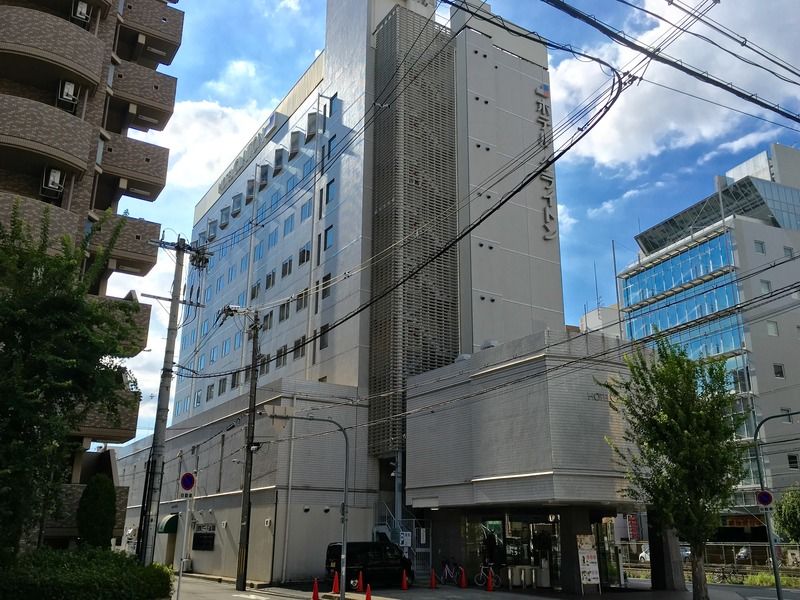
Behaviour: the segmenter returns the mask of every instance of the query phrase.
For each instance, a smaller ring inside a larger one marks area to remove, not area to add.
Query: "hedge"
[[[11,565],[6,565],[0,578],[0,600],[158,600],[171,598],[173,573],[169,567],[155,564],[145,567],[141,566],[134,557],[105,549],[84,548],[74,551],[42,549],[19,556]]]

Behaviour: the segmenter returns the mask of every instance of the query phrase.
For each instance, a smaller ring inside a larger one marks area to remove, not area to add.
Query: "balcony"
[[[4,151],[25,155],[32,155],[32,161],[42,157],[52,166],[78,172],[82,174],[87,171],[87,158],[90,154],[91,144],[96,135],[95,128],[88,123],[58,108],[21,97],[0,94],[0,154]]]
[[[170,65],[181,43],[184,13],[159,0],[127,0],[123,5],[122,20],[117,48],[118,55],[124,59],[131,60],[148,67],[154,68],[159,64]]]
[[[126,357],[133,357],[142,351],[147,345],[149,327],[151,318],[151,313],[152,307],[148,304],[139,303],[135,291],[130,291],[124,298],[120,298],[109,296],[91,296],[98,301],[117,303],[125,303],[136,302],[139,308],[138,312],[134,314],[133,319],[138,331],[137,337],[131,340],[125,354]]]
[[[86,486],[85,484],[65,484],[61,486],[60,509],[58,513],[46,521],[45,534],[47,538],[78,537],[77,522],[77,511],[81,496]],[[129,488],[116,486],[116,520],[113,533],[115,537],[123,536],[128,499]]]
[[[144,131],[151,129],[163,130],[172,115],[175,102],[177,79],[131,62],[123,62],[114,68],[112,109],[126,113],[127,126]]]
[[[109,141],[105,143],[102,161],[103,174],[118,177],[118,188],[122,194],[145,200],[154,201],[163,189],[166,183],[169,153],[168,149],[120,135],[111,133]]]
[[[91,250],[96,253],[110,244],[111,236],[119,222],[125,223],[110,253],[109,269],[129,274],[141,276],[145,275],[155,266],[157,258],[157,247],[149,243],[151,240],[158,239],[160,234],[160,224],[140,219],[131,218],[120,215],[111,215],[95,233],[91,241]]]
[[[103,40],[62,18],[37,10],[12,6],[0,6],[0,64],[4,77],[30,79],[67,79],[88,87],[95,89],[101,81],[105,54]]]
[[[20,216],[24,222],[31,224],[31,230],[34,235],[38,235],[39,230],[38,225],[43,217],[45,210],[49,210],[50,229],[49,233],[51,246],[58,246],[62,237],[66,235],[70,236],[73,241],[79,241],[83,234],[84,222],[79,215],[44,202],[38,199],[23,197],[13,193],[0,191],[0,223],[6,224],[10,222],[11,213],[15,202],[19,202]]]
[[[135,400],[132,392],[120,393],[120,404],[117,416],[110,416],[98,410],[91,410],[85,417],[82,423],[74,433],[77,436],[89,438],[96,442],[111,443],[124,443],[134,438],[136,434],[139,405]]]

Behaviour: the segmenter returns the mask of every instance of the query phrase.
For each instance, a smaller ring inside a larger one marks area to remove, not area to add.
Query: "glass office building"
[[[626,335],[632,340],[646,340],[660,331],[672,342],[685,348],[691,358],[720,357],[726,361],[731,386],[739,395],[739,410],[751,416],[739,431],[739,438],[751,438],[758,420],[794,405],[783,390],[796,373],[787,373],[782,356],[792,355],[791,344],[800,340],[799,333],[800,292],[792,288],[800,279],[800,269],[794,259],[800,242],[800,188],[782,184],[776,172],[790,173],[789,165],[800,164],[800,153],[773,145],[773,158],[764,152],[730,171],[727,178],[718,178],[718,191],[635,237],[641,250],[639,260],[617,276]],[[753,492],[758,483],[757,467],[753,453],[736,501],[737,505],[754,505]],[[778,490],[778,482],[798,479],[788,466],[798,464],[789,456],[784,464],[783,457],[765,460],[765,466],[772,466],[772,485]],[[787,430],[773,428],[774,435],[786,436]]]

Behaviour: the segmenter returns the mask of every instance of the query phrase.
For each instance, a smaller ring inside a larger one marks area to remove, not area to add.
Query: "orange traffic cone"
[[[404,590],[408,590],[409,588],[407,575],[405,569],[404,569],[402,573],[401,585],[401,589]]]
[[[319,597],[319,593],[318,582],[317,578],[314,578],[312,592],[312,600],[320,600]]]
[[[467,583],[467,579],[466,572],[463,566],[460,568],[460,572],[459,587],[463,589],[466,589],[468,585]]]
[[[357,580],[357,584],[356,591],[360,593],[364,592],[363,572],[359,571]]]
[[[339,576],[338,571],[334,573],[333,584],[331,593],[334,594],[338,594],[340,591]]]
[[[493,581],[494,575],[493,570],[489,567],[487,579],[486,590],[488,592],[492,592],[494,589],[494,585]]]
[[[432,567],[431,571],[430,580],[430,589],[436,589],[437,585],[437,581],[435,571]]]
[[[371,588],[370,584],[367,584],[366,591],[365,600],[371,600]]]

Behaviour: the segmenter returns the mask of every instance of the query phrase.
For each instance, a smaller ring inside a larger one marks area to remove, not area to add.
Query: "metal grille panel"
[[[379,105],[390,105],[376,119],[374,134],[374,181],[373,254],[377,259],[372,272],[373,289],[377,295],[395,283],[456,235],[456,191],[454,51],[449,30],[397,5],[383,22],[377,33],[375,77],[376,90],[388,89],[376,99]],[[371,316],[370,393],[386,395],[370,402],[370,421],[369,440],[370,452],[375,455],[386,455],[404,449],[405,418],[390,418],[405,411],[405,394],[400,392],[409,376],[450,364],[458,352],[457,256],[453,250],[431,264],[409,282],[373,306]],[[405,237],[435,218],[437,223],[405,241]]]

